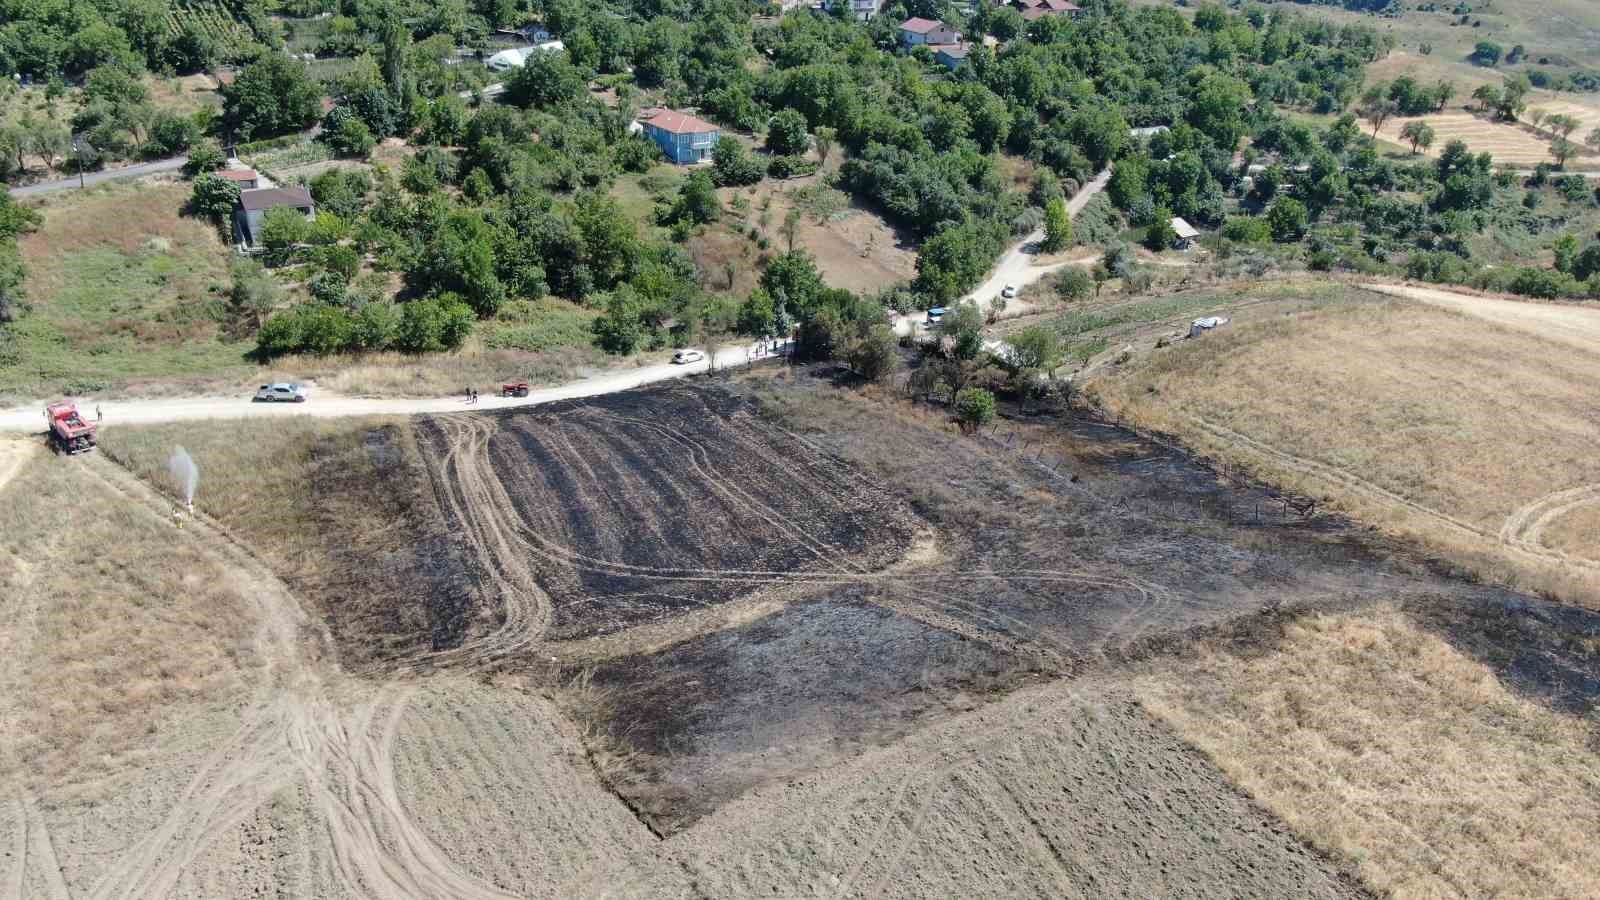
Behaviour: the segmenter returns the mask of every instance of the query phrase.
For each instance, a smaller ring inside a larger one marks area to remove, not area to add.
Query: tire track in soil
[[[212,752],[161,824],[105,871],[87,896],[97,899],[167,896],[187,866],[220,835],[239,825],[278,790],[302,778],[327,818],[328,835],[340,877],[356,896],[389,898],[434,897],[464,900],[499,900],[508,896],[462,871],[411,822],[394,788],[392,750],[395,727],[406,697],[391,684],[374,687],[343,676],[332,660],[330,635],[314,626],[295,596],[250,551],[205,517],[197,514],[184,526],[179,539],[193,540],[227,562],[245,597],[252,599],[263,622],[257,638],[266,673],[257,701],[234,736]],[[84,468],[109,488],[164,521],[171,504],[131,474],[107,462],[92,461]],[[372,728],[380,713],[388,713],[376,738]],[[342,712],[335,696],[352,712]]]
[[[1574,510],[1600,502],[1600,484],[1592,484],[1553,492],[1535,500],[1508,516],[1498,535],[1501,541],[1527,551],[1557,554],[1569,560],[1596,562],[1545,546],[1542,541],[1544,531],[1551,523]]]
[[[1494,533],[1379,486],[1337,467],[1275,448],[1223,426],[1193,415],[1185,415],[1186,419],[1216,440],[1255,452],[1296,473],[1322,479],[1381,503],[1399,507],[1422,516],[1459,534],[1497,544],[1518,555],[1540,563],[1566,563],[1589,569],[1600,569],[1600,562],[1570,556],[1515,537],[1509,540],[1505,537],[1507,526],[1503,525],[1500,532]],[[1513,514],[1514,519],[1526,512],[1526,508]]]

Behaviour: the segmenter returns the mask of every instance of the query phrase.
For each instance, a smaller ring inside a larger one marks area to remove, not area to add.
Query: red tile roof
[[[647,109],[640,112],[640,121],[653,128],[675,134],[693,134],[710,132],[719,130],[718,126],[686,113],[666,109],[654,110]]]
[[[900,24],[900,30],[919,34],[923,34],[941,27],[942,23],[935,20],[930,20],[918,17],[912,17]]]

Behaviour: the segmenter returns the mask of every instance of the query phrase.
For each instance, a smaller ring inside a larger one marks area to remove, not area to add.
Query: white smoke
[[[169,472],[174,479],[177,489],[183,493],[187,505],[192,508],[199,479],[199,470],[189,453],[182,446],[176,446],[168,462]]]

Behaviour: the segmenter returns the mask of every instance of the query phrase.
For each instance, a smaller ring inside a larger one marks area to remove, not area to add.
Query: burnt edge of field
[[[870,400],[801,373],[767,389],[821,401],[801,422],[771,407],[748,382],[682,384],[473,416],[493,424],[486,451],[520,521],[571,548],[592,545],[667,576],[573,568],[559,555],[534,560],[539,579],[559,603],[539,653],[494,664],[537,673],[584,729],[601,780],[656,833],[670,836],[759,785],[827,766],[1008,694],[1030,680],[1153,662],[1207,644],[1245,653],[1271,653],[1289,620],[1308,611],[1346,611],[1391,598],[1522,690],[1571,714],[1599,694],[1590,648],[1595,626],[1537,600],[1472,584],[1411,547],[1335,515],[1284,512],[1271,486],[1216,468],[1173,442],[1080,414],[1015,415],[1009,425],[1060,445],[1060,471],[1022,459],[998,440],[960,436],[895,400]],[[391,560],[393,573],[417,573],[413,584],[387,583],[402,602],[378,616],[387,659],[459,643],[502,619],[482,584],[490,576],[461,545],[461,529],[434,499],[419,495],[395,515],[417,519],[418,556]],[[791,584],[774,603],[663,638],[637,629],[740,600],[775,584],[761,579],[672,583],[671,573],[690,569],[874,572],[899,563],[915,530],[929,526],[937,534],[944,570],[1049,571],[1065,576],[1052,582],[841,578]],[[793,510],[836,503],[852,511],[836,531],[816,509],[800,532],[827,538],[803,552],[758,542],[745,526],[766,516],[683,513],[691,505],[771,509],[787,501]],[[422,419],[416,429],[416,446],[431,464],[450,447],[436,421]],[[666,512],[677,530],[655,546],[642,537],[662,532],[626,519]],[[412,462],[380,471],[423,486],[437,467]],[[765,492],[764,480],[793,486],[795,473],[821,472],[817,490]],[[543,661],[604,639],[611,650],[547,666]],[[395,437],[374,432],[362,444],[375,464]],[[320,491],[373,491],[330,478],[317,482]],[[641,602],[641,589],[694,602]],[[599,489],[613,481],[643,492],[608,495]],[[590,468],[587,488],[571,483],[579,463]],[[692,483],[701,478],[726,482],[716,491]],[[679,449],[659,459],[652,443]],[[691,533],[706,524],[715,541]]]

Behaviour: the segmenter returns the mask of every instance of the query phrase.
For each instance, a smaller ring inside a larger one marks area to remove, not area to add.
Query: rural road
[[[181,169],[188,161],[187,155],[84,174],[83,186],[88,187],[114,180],[163,173]],[[9,189],[9,195],[18,198],[43,195],[71,189],[77,189],[80,185],[78,176]]]
[[[1065,261],[1046,265],[1034,265],[1038,243],[1043,240],[1044,234],[1041,228],[1023,238],[1003,255],[988,278],[959,301],[976,303],[981,309],[984,303],[1000,294],[1007,285],[1015,286],[1018,290],[1071,263]],[[1112,173],[1109,166],[1083,186],[1067,203],[1068,218],[1075,218],[1088,203],[1105,188]],[[1035,306],[1019,296],[1010,300],[1007,307],[1007,317],[1025,315],[1033,311]],[[924,325],[912,316],[902,316],[894,322],[896,334],[907,335],[911,329]]]
[[[377,399],[326,395],[313,390],[311,399],[303,404],[253,403],[248,393],[230,396],[114,401],[80,398],[80,407],[92,413],[97,401],[105,415],[105,424],[141,424],[212,419],[304,415],[323,417],[424,414],[521,407],[616,392],[707,371],[707,361],[679,365],[661,364],[604,374],[563,385],[535,390],[527,398],[505,398],[483,394],[476,405],[467,405],[462,397]],[[38,433],[44,430],[43,402],[0,410],[0,432]],[[747,344],[721,348],[715,357],[719,369],[748,365]]]

